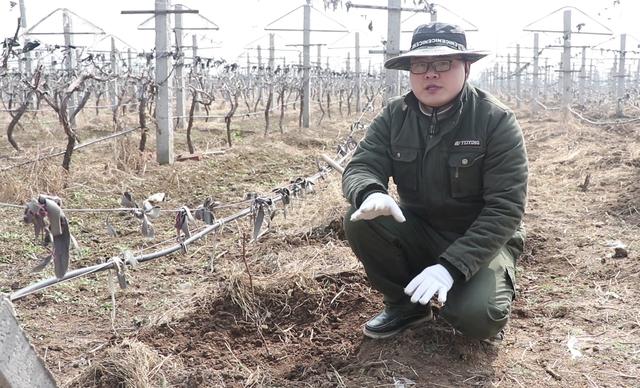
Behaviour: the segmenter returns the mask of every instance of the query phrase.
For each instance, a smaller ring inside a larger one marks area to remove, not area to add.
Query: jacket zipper
[[[437,116],[437,109],[433,112],[429,130],[429,139],[431,139],[436,134]]]

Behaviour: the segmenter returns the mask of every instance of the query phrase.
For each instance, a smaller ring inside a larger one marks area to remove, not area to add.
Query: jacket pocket
[[[390,152],[390,156],[393,162],[393,177],[395,184],[399,187],[407,188],[413,190],[417,190],[418,174],[418,166],[417,164],[418,150],[407,147],[392,146]]]
[[[458,153],[450,154],[448,158],[448,162],[450,178],[450,189],[452,198],[476,197],[481,196],[483,187],[482,172],[483,159],[486,154],[477,152],[473,153],[468,152],[464,153]]]

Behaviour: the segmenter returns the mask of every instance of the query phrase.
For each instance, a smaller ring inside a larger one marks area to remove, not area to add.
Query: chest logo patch
[[[458,146],[480,146],[480,140],[456,140],[453,145],[457,147]]]

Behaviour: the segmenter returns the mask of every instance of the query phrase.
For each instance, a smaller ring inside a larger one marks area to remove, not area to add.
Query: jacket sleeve
[[[351,160],[346,167],[342,177],[343,196],[357,209],[368,194],[375,191],[387,193],[389,180],[392,172],[392,163],[388,153],[390,145],[391,102],[384,109],[373,121],[367,129],[365,136],[358,146]]]
[[[454,241],[441,256],[461,272],[466,280],[470,279],[482,265],[489,262],[514,234],[523,217],[526,201],[528,166],[526,151],[522,131],[512,111],[508,110],[500,110],[496,112],[495,125],[490,125],[487,138],[487,145],[483,169],[483,197],[485,204],[478,216],[463,236]]]

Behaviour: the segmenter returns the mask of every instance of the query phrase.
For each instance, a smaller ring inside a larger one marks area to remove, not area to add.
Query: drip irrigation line
[[[0,207],[17,208],[24,210],[25,206],[24,205],[20,205],[8,203],[0,202]]]
[[[141,254],[144,252],[160,246],[170,242],[176,241],[176,237],[175,236],[165,240],[155,243],[146,247],[140,248],[134,250],[136,253]],[[192,233],[196,233],[202,230],[209,225],[204,224],[206,225],[201,225],[190,231]]]
[[[600,121],[595,121],[585,117],[581,114],[573,109],[569,105],[568,110],[578,118],[590,124],[595,125],[615,125],[626,124],[634,122],[640,121],[640,118],[636,118],[625,120]]]
[[[541,102],[537,99],[534,100],[534,101],[545,110],[550,111],[557,111],[561,109],[559,108],[552,108],[548,107]]]
[[[162,257],[180,251],[186,252],[186,247],[196,241],[217,230],[226,224],[252,214],[252,205],[234,214],[216,221],[212,224],[205,227],[201,230],[190,237],[179,243],[158,251],[142,255],[138,255],[125,260],[125,264],[133,265]],[[18,290],[9,295],[9,300],[14,301],[62,282],[72,280],[90,274],[117,267],[116,262],[112,259],[107,262],[67,272],[63,278],[54,277],[42,280],[33,284]],[[325,176],[333,168],[329,166],[324,168],[320,171],[306,178],[309,181],[315,182],[318,179]],[[284,197],[282,194],[277,194],[270,198],[273,204],[282,201]],[[348,152],[337,161],[339,165],[344,161],[354,152],[355,148]],[[287,187],[292,187],[297,183],[291,183]]]
[[[73,148],[74,151],[100,142],[121,136],[128,134],[134,131],[138,130],[138,128],[132,128],[123,131],[100,138],[84,143],[77,145]],[[0,173],[22,166],[34,163],[57,156],[63,155],[67,151],[62,151],[42,156],[32,160],[27,161],[10,166],[0,169]]]

